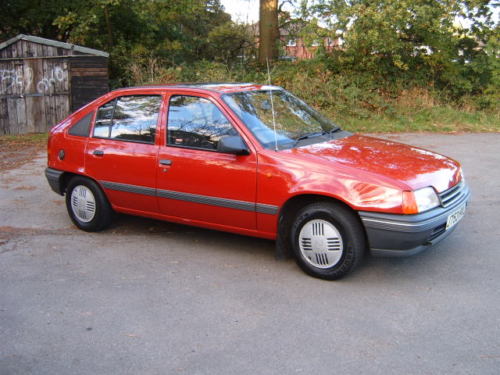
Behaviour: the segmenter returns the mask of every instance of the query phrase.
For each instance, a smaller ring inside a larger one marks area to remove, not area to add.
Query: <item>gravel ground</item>
[[[0,374],[333,374],[498,374],[500,367],[500,213],[500,134],[465,134],[461,135],[403,134],[384,137],[438,151],[462,161],[473,195],[466,216],[452,235],[430,251],[405,259],[367,258],[359,269],[341,281],[329,282],[307,277],[291,260],[275,261],[273,242],[133,217],[119,216],[110,229],[96,234],[83,233],[72,225],[65,211],[64,199],[51,191],[43,175],[45,152],[35,151],[28,163],[0,173]]]

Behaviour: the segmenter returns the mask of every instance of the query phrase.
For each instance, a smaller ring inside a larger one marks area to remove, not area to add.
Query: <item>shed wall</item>
[[[20,134],[32,132],[46,132],[72,112],[108,91],[107,57],[86,55],[68,49],[20,40],[0,50],[0,134]]]
[[[70,60],[71,92],[71,111],[74,111],[93,100],[109,91],[107,59],[103,57],[91,56],[81,56],[79,57],[72,57]]]
[[[76,51],[60,47],[56,47],[48,45],[38,43],[34,43],[29,41],[24,40],[20,40],[12,44],[1,50],[0,51],[0,59],[5,58],[16,58],[39,57],[69,56],[70,55],[81,54]]]
[[[0,134],[21,134],[31,132],[45,132],[67,116],[70,110],[70,81],[68,75],[68,63],[66,58],[45,59],[41,58],[0,61]]]

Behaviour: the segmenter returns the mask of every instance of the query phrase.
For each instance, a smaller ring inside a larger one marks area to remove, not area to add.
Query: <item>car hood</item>
[[[289,150],[297,157],[302,157],[324,163],[325,161],[363,171],[405,184],[413,190],[432,185],[439,193],[455,185],[460,179],[460,165],[457,161],[436,153],[419,148],[395,142],[366,136],[354,135],[349,137],[309,145]]]

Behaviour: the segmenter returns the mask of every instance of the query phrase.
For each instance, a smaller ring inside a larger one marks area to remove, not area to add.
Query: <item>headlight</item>
[[[435,191],[432,187],[427,187],[411,192],[403,191],[403,212],[406,214],[412,214],[421,213],[436,207],[440,205],[440,201]]]
[[[427,187],[414,191],[415,199],[418,209],[419,213],[429,210],[440,205],[440,201],[435,191],[432,187]]]

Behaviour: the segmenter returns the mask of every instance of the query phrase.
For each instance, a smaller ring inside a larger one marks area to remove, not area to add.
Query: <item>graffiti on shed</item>
[[[72,112],[108,91],[108,53],[67,43],[22,34],[5,42],[0,44],[0,134],[19,134],[31,132],[45,132]]]

